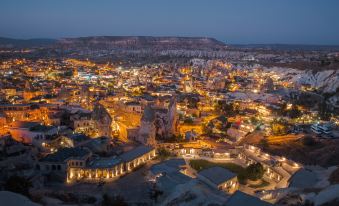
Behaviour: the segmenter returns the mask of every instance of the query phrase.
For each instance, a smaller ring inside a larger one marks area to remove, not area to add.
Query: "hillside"
[[[91,37],[69,38],[62,39],[58,41],[58,46],[70,48],[84,48],[107,49],[146,49],[150,48],[157,49],[196,49],[200,50],[211,49],[221,49],[226,47],[225,44],[212,38],[198,37],[162,37],[140,36],[100,36],[96,37]]]
[[[53,44],[57,41],[53,39],[16,39],[0,37],[0,48],[22,48],[35,47],[48,46]]]

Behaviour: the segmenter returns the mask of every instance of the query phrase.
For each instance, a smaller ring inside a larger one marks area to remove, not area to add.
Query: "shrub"
[[[272,123],[272,133],[275,135],[285,135],[287,132],[287,125],[286,127],[287,123],[286,122],[279,120],[274,120]]]
[[[264,170],[263,166],[259,163],[255,163],[257,164],[252,164],[248,166],[245,170],[247,179],[249,179],[253,181],[254,181],[258,180],[262,178],[264,174]]]
[[[264,138],[260,140],[259,145],[263,148],[265,149],[269,147],[269,144],[266,138]]]
[[[171,155],[170,151],[167,150],[163,148],[159,148],[158,151],[158,158],[162,160],[168,159]]]

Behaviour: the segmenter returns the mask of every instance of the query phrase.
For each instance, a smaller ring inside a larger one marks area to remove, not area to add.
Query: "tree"
[[[331,112],[330,112],[327,104],[326,101],[321,101],[323,102],[319,103],[318,108],[319,106],[319,115],[321,119],[327,121],[325,120],[329,120],[331,116]]]
[[[247,177],[245,169],[242,173],[241,171],[237,176],[237,178],[240,184],[246,184]]]
[[[259,119],[257,117],[253,116],[250,118],[250,120],[253,125],[257,125],[259,123]]]
[[[192,117],[188,117],[184,119],[184,123],[188,124],[192,124],[194,122]]]
[[[288,114],[290,118],[297,118],[301,116],[302,114],[301,112],[296,105],[293,105],[290,111],[288,111]]]
[[[258,180],[262,178],[264,174],[264,170],[263,166],[259,163],[254,163],[256,164],[252,164],[247,167],[245,171],[246,171],[246,175],[248,179],[253,180],[253,181]]]
[[[191,97],[187,98],[187,107],[193,109],[197,109],[198,107],[199,98],[194,97]]]
[[[286,116],[287,112],[286,111],[287,107],[287,103],[285,101],[277,111],[277,114],[281,116]]]
[[[227,114],[231,115],[231,116],[236,114],[238,112],[238,108],[237,107],[234,103],[229,103],[224,100],[222,101],[218,101],[216,106],[216,110],[218,110]]]
[[[67,70],[69,71],[64,72],[64,76],[66,77],[70,77],[73,76],[73,71],[71,70]]]
[[[283,135],[287,133],[287,127],[286,125],[287,123],[281,120],[274,120],[272,123],[272,133],[275,135]]]
[[[4,188],[9,191],[22,194],[22,195],[29,196],[29,190],[32,186],[32,183],[27,179],[23,177],[17,176],[11,176],[5,183]]]
[[[212,135],[212,129],[210,125],[205,123],[204,123],[202,127],[202,130],[204,134],[208,135]]]
[[[291,118],[297,118],[301,116],[302,114],[302,113],[298,108],[298,106],[294,104],[291,108],[288,108],[288,107],[287,103],[283,103],[280,108],[279,110],[278,108],[277,114],[281,116],[289,116]]]
[[[159,148],[158,151],[158,158],[162,160],[168,159],[171,155],[171,152],[167,150],[164,148]]]
[[[269,147],[269,144],[266,138],[262,138],[259,143],[260,146],[264,149],[265,149]]]

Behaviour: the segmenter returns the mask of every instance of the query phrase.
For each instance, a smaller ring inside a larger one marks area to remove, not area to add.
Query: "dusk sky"
[[[339,45],[339,0],[333,0],[109,0],[26,0],[0,0],[0,36],[15,38],[54,38],[88,36],[140,35],[147,36],[204,36],[213,37],[227,43],[277,43],[300,44],[334,44]]]

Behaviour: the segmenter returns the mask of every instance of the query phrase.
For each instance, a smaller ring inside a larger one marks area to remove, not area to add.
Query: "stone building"
[[[34,145],[38,147],[41,147],[45,141],[58,134],[58,128],[54,126],[49,126],[41,125],[41,124],[37,122],[33,122],[15,121],[16,122],[12,122],[10,126],[9,131],[12,136],[16,141]]]
[[[112,119],[110,115],[103,105],[99,104],[101,103],[96,103],[94,106],[92,117],[94,121],[94,125],[97,131],[97,136],[103,136],[112,137],[112,130],[111,126],[112,122]]]
[[[210,186],[216,189],[224,191],[228,193],[232,193],[234,192],[238,189],[239,185],[236,174],[228,170],[221,167],[214,167],[206,169],[205,169],[199,172],[198,175],[198,179]]]
[[[151,147],[145,146],[139,146],[119,156],[114,156],[102,158],[99,157],[91,161],[84,165],[80,166],[68,165],[67,176],[67,182],[71,183],[75,181],[91,182],[110,181],[114,180],[118,177],[124,174],[131,172],[139,166],[154,158],[156,155],[155,149]]]
[[[87,134],[89,134],[93,132],[94,128],[94,123],[92,119],[92,113],[89,111],[85,111],[79,110],[70,115],[71,126],[74,131],[77,132],[81,132]]]
[[[61,149],[55,153],[50,154],[40,160],[36,167],[36,169],[44,174],[48,174],[53,173],[61,175],[65,175],[68,170],[69,167],[79,168],[85,166],[89,160],[92,154],[90,150],[85,148],[84,149],[80,148],[65,148]]]
[[[173,96],[169,98],[164,98],[164,100],[159,99],[155,104],[146,106],[142,117],[139,132],[137,139],[140,143],[147,145],[156,145],[156,139],[165,139],[170,137],[176,134],[177,130],[178,121],[176,105],[176,100]]]
[[[143,144],[148,145],[155,145],[156,143],[156,138],[155,140],[156,135],[155,120],[155,112],[152,108],[151,106],[147,106],[144,110],[144,111],[143,115],[141,119],[141,123],[138,136],[136,140]]]

